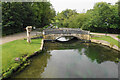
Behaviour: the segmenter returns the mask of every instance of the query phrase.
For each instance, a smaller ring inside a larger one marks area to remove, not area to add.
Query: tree
[[[120,0],[119,0],[117,4],[118,4],[118,8],[119,18],[120,16]]]
[[[119,32],[115,30],[119,29],[118,25],[119,27],[118,21],[119,23],[120,19],[118,15],[118,10],[117,12],[118,8],[118,7],[117,3],[116,5],[112,5],[105,2],[98,2],[100,3],[96,3],[93,9],[87,11],[86,15],[88,16],[88,19],[85,24],[84,28],[87,29],[92,30],[90,31],[105,32],[105,31],[108,32],[112,33]]]
[[[52,6],[51,3],[47,2],[33,2],[35,3],[31,2],[3,2],[2,5],[2,13],[3,25],[2,27],[3,31],[3,35],[6,35],[15,33],[24,31],[24,27],[25,28],[28,26],[34,26],[38,28],[41,28],[45,26],[45,25],[49,25],[51,22],[51,21],[55,15],[55,11]]]
[[[69,25],[67,25],[71,28],[81,28],[82,29],[86,20],[86,14],[85,13],[82,13],[78,14],[74,16],[74,15],[70,17],[68,21]]]
[[[76,10],[67,9],[65,10],[60,13],[59,12],[55,18],[55,21],[59,21],[57,22],[58,24],[58,27],[68,27],[68,23],[69,25],[68,21],[71,16],[77,15],[77,14]],[[58,22],[59,22],[60,23],[58,23]]]

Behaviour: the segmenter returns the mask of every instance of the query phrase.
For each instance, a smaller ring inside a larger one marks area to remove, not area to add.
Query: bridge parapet
[[[74,29],[75,28],[60,28],[58,29],[50,29],[44,30],[44,33],[45,35],[50,34],[89,34],[90,32],[89,31],[85,31],[78,28]]]
[[[76,28],[59,28],[55,29],[47,29],[43,31],[45,41],[46,40],[55,40],[59,37],[66,36],[73,36],[79,38],[79,39],[90,40],[90,31],[80,30],[82,29]]]

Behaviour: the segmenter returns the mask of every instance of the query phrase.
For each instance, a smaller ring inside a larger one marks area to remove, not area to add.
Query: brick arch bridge
[[[66,36],[72,36],[77,38],[83,40],[89,41],[90,39],[90,31],[85,31],[78,28],[60,28],[56,29],[49,29],[43,30],[43,34],[44,40],[55,40],[61,37]]]

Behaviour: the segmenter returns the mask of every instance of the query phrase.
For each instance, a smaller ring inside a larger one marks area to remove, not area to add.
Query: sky
[[[66,9],[72,9],[73,10],[74,9],[79,13],[85,12],[90,9],[93,9],[94,4],[98,2],[105,2],[113,4],[114,4],[119,0],[50,0],[51,4],[52,4],[54,9],[55,9],[56,12],[60,12]]]

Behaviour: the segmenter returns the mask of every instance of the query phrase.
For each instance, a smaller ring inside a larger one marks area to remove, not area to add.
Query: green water
[[[70,42],[52,42],[48,41],[44,43],[44,49],[43,53],[38,53],[40,54],[36,56],[31,59],[32,61],[31,65],[26,68],[26,69],[19,73],[14,75],[13,77],[18,78],[117,78],[118,76],[118,62],[116,62],[116,61],[120,55],[118,55],[118,52],[114,50],[104,46],[92,43],[81,43],[81,41],[74,40]]]

